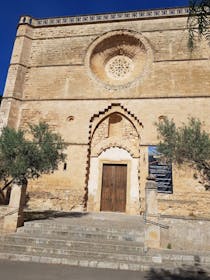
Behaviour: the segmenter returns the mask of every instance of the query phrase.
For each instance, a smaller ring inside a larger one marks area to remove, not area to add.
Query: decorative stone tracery
[[[129,57],[122,55],[117,55],[109,60],[105,67],[105,70],[108,76],[112,79],[120,80],[125,78],[129,76],[129,75],[132,71],[134,66],[132,61]]]
[[[107,88],[116,89],[133,86],[140,82],[149,71],[153,59],[152,50],[146,38],[144,38],[141,34],[134,31],[124,30],[118,30],[109,32],[99,37],[92,43],[87,52],[86,61],[87,70],[91,77],[98,82],[102,83]]]

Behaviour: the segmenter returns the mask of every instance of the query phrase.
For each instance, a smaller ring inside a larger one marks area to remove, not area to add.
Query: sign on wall
[[[157,147],[155,146],[150,146],[148,147],[149,163],[149,175],[153,175],[154,176],[157,183],[158,192],[162,192],[171,193],[173,192],[172,177],[172,165],[167,163],[168,164],[164,164],[164,163],[160,161],[160,155],[157,151]]]

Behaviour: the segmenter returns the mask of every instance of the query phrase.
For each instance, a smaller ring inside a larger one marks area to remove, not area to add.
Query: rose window
[[[152,62],[152,51],[146,39],[140,34],[133,31],[119,30],[115,31],[109,32],[97,38],[88,49],[85,62],[89,70],[90,77],[106,87],[112,89],[119,89],[132,86],[135,86],[141,82],[147,73]]]
[[[128,76],[132,70],[133,68],[133,64],[131,59],[130,58],[123,55],[118,55],[110,59],[106,65],[105,69],[107,74],[110,78],[119,80],[124,78]]]

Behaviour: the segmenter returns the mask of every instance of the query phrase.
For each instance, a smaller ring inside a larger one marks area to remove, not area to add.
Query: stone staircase
[[[76,213],[72,213],[64,217],[51,218],[26,222],[24,227],[18,229],[17,233],[8,235],[2,235],[0,238],[0,258],[19,261],[28,261],[46,263],[75,265],[79,266],[118,269],[131,270],[139,270],[143,271],[153,269],[163,269],[173,270],[184,265],[193,266],[197,260],[193,254],[176,252],[169,250],[152,250],[145,252],[143,243],[144,241],[144,225],[143,218],[139,216],[127,216],[122,214],[104,213],[94,214]],[[210,256],[204,254],[199,256],[199,260],[206,269],[210,266]]]

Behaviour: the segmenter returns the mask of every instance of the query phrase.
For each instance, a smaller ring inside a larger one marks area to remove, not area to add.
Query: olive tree
[[[35,179],[39,177],[43,174],[51,173],[58,168],[59,163],[65,161],[65,155],[64,153],[65,145],[60,135],[51,131],[47,123],[40,123],[37,125],[29,125],[27,130],[20,129],[16,131],[15,129],[7,127],[4,128],[0,137],[0,180],[4,183],[0,190],[2,195],[4,190],[14,182],[19,185],[27,185],[28,179]]]
[[[194,118],[190,118],[187,124],[183,124],[179,127],[176,127],[175,121],[165,118],[156,124],[158,133],[158,137],[160,141],[157,147],[159,152],[166,161],[169,161],[179,165],[186,163],[197,170],[200,173],[202,181],[206,189],[210,189],[210,138],[209,134],[202,129],[202,124],[199,120]]]
[[[194,44],[195,38],[197,35],[199,39],[201,36],[205,36],[208,38],[209,31],[210,25],[210,0],[190,0],[190,6],[188,19],[189,39],[188,43],[191,50],[194,48]]]

